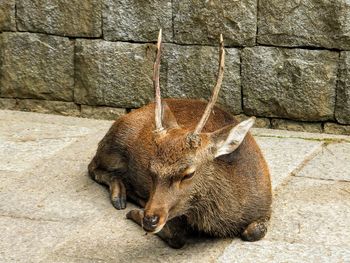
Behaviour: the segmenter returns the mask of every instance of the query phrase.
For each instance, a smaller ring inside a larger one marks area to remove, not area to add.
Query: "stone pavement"
[[[96,149],[97,144],[110,126],[112,122],[11,111],[0,111],[0,262],[350,262],[350,137],[273,130],[255,129],[253,132],[266,157],[271,170],[274,193],[273,214],[269,231],[264,239],[254,243],[247,243],[237,239],[202,239],[187,245],[184,249],[176,250],[169,248],[156,236],[144,234],[140,227],[125,219],[125,213],[134,206],[129,204],[125,211],[116,211],[110,203],[106,188],[92,181],[87,175],[87,166]]]

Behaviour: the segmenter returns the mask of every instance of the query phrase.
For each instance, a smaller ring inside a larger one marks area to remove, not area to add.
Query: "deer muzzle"
[[[167,216],[153,215],[144,215],[143,219],[142,220],[142,226],[144,230],[150,233],[156,233],[162,230],[162,229],[166,223],[167,219]]]
[[[158,226],[159,220],[159,216],[155,215],[151,215],[153,216],[144,216],[143,219],[143,227],[147,232],[151,232],[155,231]]]

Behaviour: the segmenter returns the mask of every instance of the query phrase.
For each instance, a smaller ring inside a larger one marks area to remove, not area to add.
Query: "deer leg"
[[[96,181],[101,184],[104,184],[108,186],[110,191],[110,196],[111,202],[114,207],[119,210],[127,208],[126,207],[126,190],[124,185],[121,179],[114,176],[113,177],[113,172],[109,172],[104,170],[98,169],[96,169],[90,172],[90,176]]]
[[[181,217],[177,217],[168,221],[159,233],[158,231],[157,235],[171,247],[177,249],[181,248],[186,244],[188,232],[187,234],[187,224],[185,218]]]
[[[241,239],[245,241],[251,241],[249,242],[257,241],[263,238],[265,235],[267,231],[267,228],[269,219],[268,218],[264,218],[253,222],[249,224],[241,234]]]
[[[187,233],[186,221],[184,218],[180,217],[176,217],[176,218],[170,220],[166,223],[162,229],[162,230],[155,234],[158,236],[164,241],[171,247],[177,249],[181,248],[185,245],[186,241]],[[143,213],[143,210],[134,209],[134,210],[129,211],[126,216],[129,220],[130,219],[139,225],[142,226]]]
[[[112,204],[117,210],[124,209],[126,208],[126,190],[124,185],[121,179],[120,178],[112,177],[111,180],[109,187],[110,189],[110,196]]]

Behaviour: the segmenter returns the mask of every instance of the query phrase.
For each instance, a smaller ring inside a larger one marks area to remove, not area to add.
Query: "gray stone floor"
[[[271,170],[274,193],[273,215],[269,231],[264,240],[253,243],[247,243],[237,239],[204,239],[191,243],[181,250],[170,249],[154,235],[147,235],[136,225],[125,219],[126,212],[133,207],[130,203],[125,211],[116,211],[110,203],[107,190],[89,179],[87,175],[87,166],[96,149],[97,144],[110,126],[112,122],[10,111],[0,111],[0,262],[7,262],[350,262],[350,137],[273,130],[255,129],[253,132],[266,157]]]

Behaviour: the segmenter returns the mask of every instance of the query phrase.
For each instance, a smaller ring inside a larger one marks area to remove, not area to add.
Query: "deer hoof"
[[[181,238],[174,238],[166,240],[166,243],[172,248],[177,249],[181,249],[186,244],[186,240],[185,240]]]
[[[241,235],[241,239],[245,241],[251,241],[249,242],[257,241],[263,238],[265,235],[267,231],[267,223],[264,221],[257,221],[248,225],[248,227],[243,231]]]
[[[117,210],[121,210],[126,208],[126,198],[124,197],[117,197],[111,200],[112,204]]]

